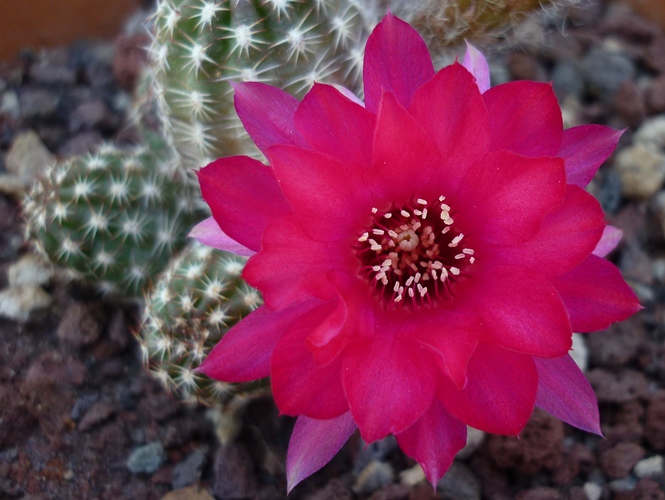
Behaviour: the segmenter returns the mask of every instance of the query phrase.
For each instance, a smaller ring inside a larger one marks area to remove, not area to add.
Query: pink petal
[[[422,191],[440,163],[440,155],[435,145],[428,135],[398,102],[392,94],[384,93],[379,109],[374,139],[372,168],[365,174],[366,183],[375,195],[392,202],[408,201],[414,194],[414,190]]]
[[[570,355],[557,358],[533,358],[538,372],[539,381],[536,399],[536,405],[563,421],[580,429],[602,436],[599,419],[599,411],[596,397],[590,384]]]
[[[254,255],[256,252],[249,249],[231,238],[223,232],[212,216],[197,224],[190,232],[188,236],[194,238],[199,242],[207,246],[239,255],[248,257]]]
[[[320,469],[330,461],[357,428],[349,411],[333,419],[323,420],[316,420],[301,415],[297,420],[289,444],[286,461],[288,492],[292,490],[298,483]]]
[[[338,296],[328,279],[327,271],[337,269],[347,269],[358,264],[352,251],[344,246],[339,248],[332,244],[315,241],[307,236],[291,215],[273,220],[265,230],[261,251],[249,260],[243,272],[243,278],[254,287],[260,289],[266,304],[273,310],[281,310],[300,300],[312,296],[328,301]]]
[[[422,467],[429,482],[435,488],[441,478],[449,468],[457,452],[465,446],[467,435],[466,425],[448,413],[439,401],[434,400],[427,411],[410,427],[402,433],[396,435],[397,442],[404,453],[418,462]]]
[[[621,136],[625,130],[617,130],[601,125],[585,125],[570,128],[564,131],[561,146],[557,155],[564,158],[568,183],[577,185],[583,188],[587,186],[603,162],[609,157],[616,147]]]
[[[428,315],[423,313],[412,321],[409,330],[413,329],[412,335],[433,349],[436,360],[443,372],[450,376],[459,388],[463,388],[467,381],[466,372],[468,361],[476,347],[483,331],[482,319],[472,313],[458,314],[446,311]]]
[[[532,357],[481,343],[471,357],[468,368],[468,383],[464,389],[460,390],[450,381],[445,379],[440,380],[437,397],[452,415],[468,425],[484,431],[497,434],[516,435],[523,429],[532,413],[538,384],[538,376]]]
[[[285,146],[274,146],[267,153],[278,177],[283,191],[295,214],[304,232],[310,237],[320,241],[332,241],[353,238],[358,229],[367,226],[370,222],[372,204],[370,194],[361,179],[359,166],[341,161],[336,158],[318,152]]]
[[[415,91],[435,74],[427,47],[421,36],[411,27],[407,23],[388,13],[371,34],[366,45],[364,63],[364,90],[367,109],[373,113],[377,112],[383,92],[390,92],[403,107],[408,107]]]
[[[542,156],[556,156],[561,145],[563,122],[560,108],[550,84],[527,81],[515,81],[493,87],[483,94],[489,114],[493,149],[506,149],[525,156],[535,157]]]
[[[371,159],[371,150],[376,117],[361,106],[350,100],[332,86],[319,84],[315,84],[304,98],[295,115],[295,125],[297,129],[308,141],[315,150],[335,157],[343,161],[369,166]]]
[[[344,301],[340,298],[333,313],[306,338],[307,344],[313,355],[315,361],[318,366],[325,366],[334,361],[351,339],[344,329],[348,319],[348,309]]]
[[[480,93],[483,93],[490,88],[490,74],[488,62],[482,53],[475,47],[467,41],[465,41],[467,49],[463,59],[462,64],[474,77]]]
[[[553,278],[552,282],[563,300],[570,315],[573,330],[577,332],[591,332],[605,329],[615,322],[622,321],[633,315],[641,309],[638,299],[633,291],[623,279],[617,267],[604,259],[595,255],[591,255],[573,270],[563,275]]]
[[[216,221],[227,235],[252,251],[259,251],[262,235],[269,221],[291,211],[282,194],[272,169],[253,159],[246,157],[227,157],[215,161],[197,172],[203,197],[210,207]]]
[[[592,253],[600,257],[604,257],[616,248],[620,242],[623,236],[623,231],[613,226],[606,225],[600,240]]]
[[[272,390],[277,406],[282,413],[289,415],[305,415],[311,418],[322,419],[331,419],[349,411],[342,383],[342,364],[339,358],[323,367],[316,365],[314,358],[306,343],[307,337],[324,322],[334,310],[336,303],[330,303],[316,308],[300,317],[290,325],[275,347],[272,357],[270,370]],[[327,328],[332,330],[331,335],[339,331],[339,325],[326,323]]]
[[[496,245],[488,246],[486,251],[490,253],[493,262],[526,266],[548,276],[555,276],[570,271],[586,258],[596,246],[606,226],[602,209],[595,198],[577,186],[568,185],[564,202],[545,217],[539,230],[533,238],[525,243],[510,246]]]
[[[470,308],[483,319],[486,328],[482,341],[495,344],[518,352],[541,357],[558,357],[567,354],[572,344],[572,332],[566,309],[555,288],[547,278],[525,267],[505,265],[486,268],[469,280],[467,288],[457,287],[465,295],[457,294],[456,299]]]
[[[429,182],[434,186],[448,193],[456,192],[459,184],[469,167],[484,156],[489,149],[489,124],[487,111],[476,84],[469,72],[460,65],[456,63],[442,69],[429,81],[417,90],[413,98],[409,111],[420,125],[436,143],[441,157],[441,164]],[[437,197],[443,193],[433,193]]]
[[[270,361],[274,348],[287,327],[305,313],[320,304],[320,301],[311,300],[299,304],[281,312],[273,312],[265,306],[260,307],[230,329],[208,355],[198,370],[212,378],[227,382],[246,382],[270,376]]]
[[[258,82],[239,82],[231,84],[235,91],[234,101],[236,111],[247,132],[260,150],[265,153],[270,146],[281,144],[308,147],[307,142],[296,130],[294,126],[294,115],[299,104],[298,100],[281,89]]]
[[[434,395],[438,369],[431,355],[425,347],[409,339],[403,339],[387,331],[380,330],[372,341],[360,341],[349,344],[344,350],[343,383],[352,414],[359,427],[363,439],[369,443],[383,438],[389,434],[399,434],[412,425],[431,405]]]
[[[513,244],[527,241],[535,236],[546,214],[562,202],[566,191],[565,176],[562,160],[557,158],[526,158],[507,151],[495,151],[488,154],[469,168],[459,189],[457,201],[453,203],[453,219],[466,229],[465,232],[473,232],[475,237],[495,244]]]

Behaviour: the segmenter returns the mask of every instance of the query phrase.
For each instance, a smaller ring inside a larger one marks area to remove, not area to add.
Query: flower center
[[[387,305],[405,304],[411,306],[428,305],[451,296],[451,285],[464,274],[465,268],[475,262],[474,250],[466,245],[465,235],[455,227],[452,208],[445,203],[445,196],[440,196],[434,203],[421,198],[400,207],[394,206],[388,212],[380,213],[376,208],[372,209],[373,220],[368,229],[359,238],[355,246],[356,254],[362,263],[360,274],[367,279],[376,295],[381,297]]]

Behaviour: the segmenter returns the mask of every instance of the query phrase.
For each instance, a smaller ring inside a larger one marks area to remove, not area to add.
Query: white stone
[[[392,466],[388,463],[377,460],[371,460],[365,467],[358,476],[355,484],[353,487],[353,491],[358,494],[369,494],[384,487],[392,482],[394,473]]]
[[[633,136],[633,143],[642,145],[655,151],[661,150],[665,150],[665,114],[663,114],[647,120],[645,120]]]
[[[399,474],[400,480],[401,483],[407,486],[412,487],[418,484],[426,479],[425,473],[420,465],[416,463],[416,465],[410,468],[403,471]]]
[[[622,184],[622,193],[628,197],[646,200],[659,191],[665,179],[665,156],[661,151],[653,149],[637,142],[636,144],[622,149],[617,155],[615,166],[621,178]]]
[[[658,455],[647,458],[641,460],[635,465],[634,470],[635,475],[640,478],[657,476],[663,474],[664,468],[664,461],[662,455]]]
[[[44,285],[48,283],[53,276],[54,272],[53,266],[42,258],[34,254],[27,254],[8,268],[8,280],[10,286],[25,285]]]
[[[588,364],[588,350],[584,336],[578,333],[574,333],[572,337],[572,350],[570,353],[571,357],[582,371],[586,371]]]
[[[9,172],[17,175],[26,186],[31,184],[35,179],[42,175],[48,167],[54,163],[55,158],[44,145],[39,137],[35,132],[30,130],[22,133],[16,136],[6,157],[6,167]]]
[[[20,285],[5,289],[0,292],[0,315],[19,322],[27,322],[35,312],[48,308],[52,302],[52,296],[39,286],[35,285]]]
[[[583,489],[588,499],[589,500],[600,500],[602,493],[602,486],[596,483],[590,482],[584,483]]]

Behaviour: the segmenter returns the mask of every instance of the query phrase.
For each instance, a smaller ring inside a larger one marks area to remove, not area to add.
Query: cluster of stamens
[[[450,286],[462,273],[464,266],[475,263],[474,249],[465,246],[465,235],[455,229],[450,206],[445,203],[445,197],[441,195],[434,204],[420,198],[404,206],[380,214],[377,208],[372,209],[373,221],[369,229],[358,238],[357,254],[363,265],[361,273],[372,285],[376,293],[394,304],[403,302],[414,306],[428,304],[446,297],[450,296]],[[430,213],[435,204],[437,214]]]

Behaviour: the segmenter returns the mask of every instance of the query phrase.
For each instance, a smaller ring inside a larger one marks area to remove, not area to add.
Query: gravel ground
[[[401,453],[392,438],[366,447],[355,435],[329,465],[297,487],[289,498],[401,500],[441,499],[598,500],[665,499],[665,251],[665,33],[659,27],[621,7],[602,5],[575,10],[565,25],[559,23],[491,61],[494,82],[524,78],[553,82],[568,125],[599,123],[627,129],[616,154],[605,164],[591,187],[613,224],[624,230],[625,239],[612,256],[640,296],[645,311],[605,332],[579,337],[576,351],[599,398],[604,439],[574,429],[537,410],[519,439],[474,433],[471,445],[459,456],[434,493],[417,465]],[[280,416],[269,398],[254,399],[244,407],[242,432],[233,443],[220,447],[205,408],[187,406],[173,399],[142,371],[131,329],[137,326],[138,309],[105,303],[93,294],[52,280],[46,286],[47,295],[25,299],[49,304],[45,311],[22,322],[0,319],[0,499],[284,499],[284,461],[293,420]],[[145,39],[124,36],[111,45],[73,45],[0,63],[0,193],[0,230],[0,305],[17,262],[27,255],[19,206],[12,195],[32,179],[45,159],[86,153],[107,139],[131,144],[137,136],[126,124],[131,90],[142,61],[138,48]]]

